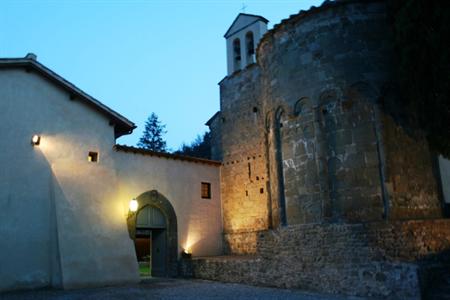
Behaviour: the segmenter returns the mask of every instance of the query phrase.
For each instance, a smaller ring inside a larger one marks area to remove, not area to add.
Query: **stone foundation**
[[[260,232],[257,238],[257,256],[235,256],[200,258],[194,258],[184,270],[185,274],[197,278],[287,288],[297,288],[305,290],[326,293],[371,297],[385,297],[399,299],[419,299],[429,283],[434,267],[450,265],[450,220],[417,220],[419,221],[378,222],[363,224],[317,224],[288,226],[280,229]]]

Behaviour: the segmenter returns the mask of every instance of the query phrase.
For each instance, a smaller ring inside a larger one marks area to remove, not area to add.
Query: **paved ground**
[[[229,300],[244,299],[265,299],[270,300],[281,299],[285,300],[293,299],[316,300],[334,299],[338,300],[349,299],[362,299],[358,298],[339,297],[307,293],[296,290],[278,289],[273,288],[257,287],[239,284],[220,283],[216,282],[201,280],[165,279],[153,279],[140,284],[116,287],[95,288],[65,291],[57,290],[42,290],[13,292],[4,294],[0,294],[0,299],[10,300],[27,299],[35,300],[42,299],[75,300],[83,300],[106,299],[116,300],[153,299],[225,299]]]

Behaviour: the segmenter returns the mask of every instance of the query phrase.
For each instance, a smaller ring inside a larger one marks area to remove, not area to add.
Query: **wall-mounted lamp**
[[[129,208],[130,212],[135,213],[138,209],[139,204],[137,200],[136,199],[132,199],[129,203]]]
[[[34,146],[36,146],[40,144],[40,139],[42,138],[38,135],[33,135],[31,140],[31,144]]]
[[[184,249],[181,254],[181,257],[185,259],[190,259],[192,256],[192,251],[191,253],[190,249]]]

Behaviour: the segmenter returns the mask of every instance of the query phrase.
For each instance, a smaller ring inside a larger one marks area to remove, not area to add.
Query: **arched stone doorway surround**
[[[161,211],[166,219],[167,228],[166,231],[167,248],[165,252],[167,253],[166,260],[167,272],[166,276],[177,276],[178,245],[177,236],[177,220],[175,212],[169,200],[157,191],[153,190],[142,194],[136,198],[139,204],[139,208],[137,212],[130,215],[127,221],[128,229],[131,238],[134,240],[136,236],[136,222],[137,216],[140,210],[149,205],[155,207]]]

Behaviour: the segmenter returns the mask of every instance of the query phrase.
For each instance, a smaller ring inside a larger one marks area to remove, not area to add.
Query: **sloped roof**
[[[185,161],[189,162],[207,164],[211,165],[220,166],[222,162],[208,159],[193,157],[182,155],[170,153],[154,151],[146,149],[123,145],[117,144],[113,146],[116,151],[126,152],[157,157],[161,157],[169,159]]]
[[[33,54],[29,54],[24,58],[0,58],[0,68],[23,68],[29,71],[34,71],[38,74],[45,77],[55,84],[68,91],[72,100],[80,100],[87,105],[105,115],[109,119],[111,124],[114,125],[115,137],[117,138],[123,135],[131,133],[136,127],[134,123],[86,93],[36,60],[36,56]]]
[[[250,14],[240,13],[235,19],[227,31],[224,35],[225,39],[226,38],[230,36],[236,32],[258,21],[261,21],[265,23],[266,23],[270,22],[265,18],[261,16],[257,15]],[[237,27],[238,20],[242,20],[240,19],[246,19],[243,24],[238,25]]]

